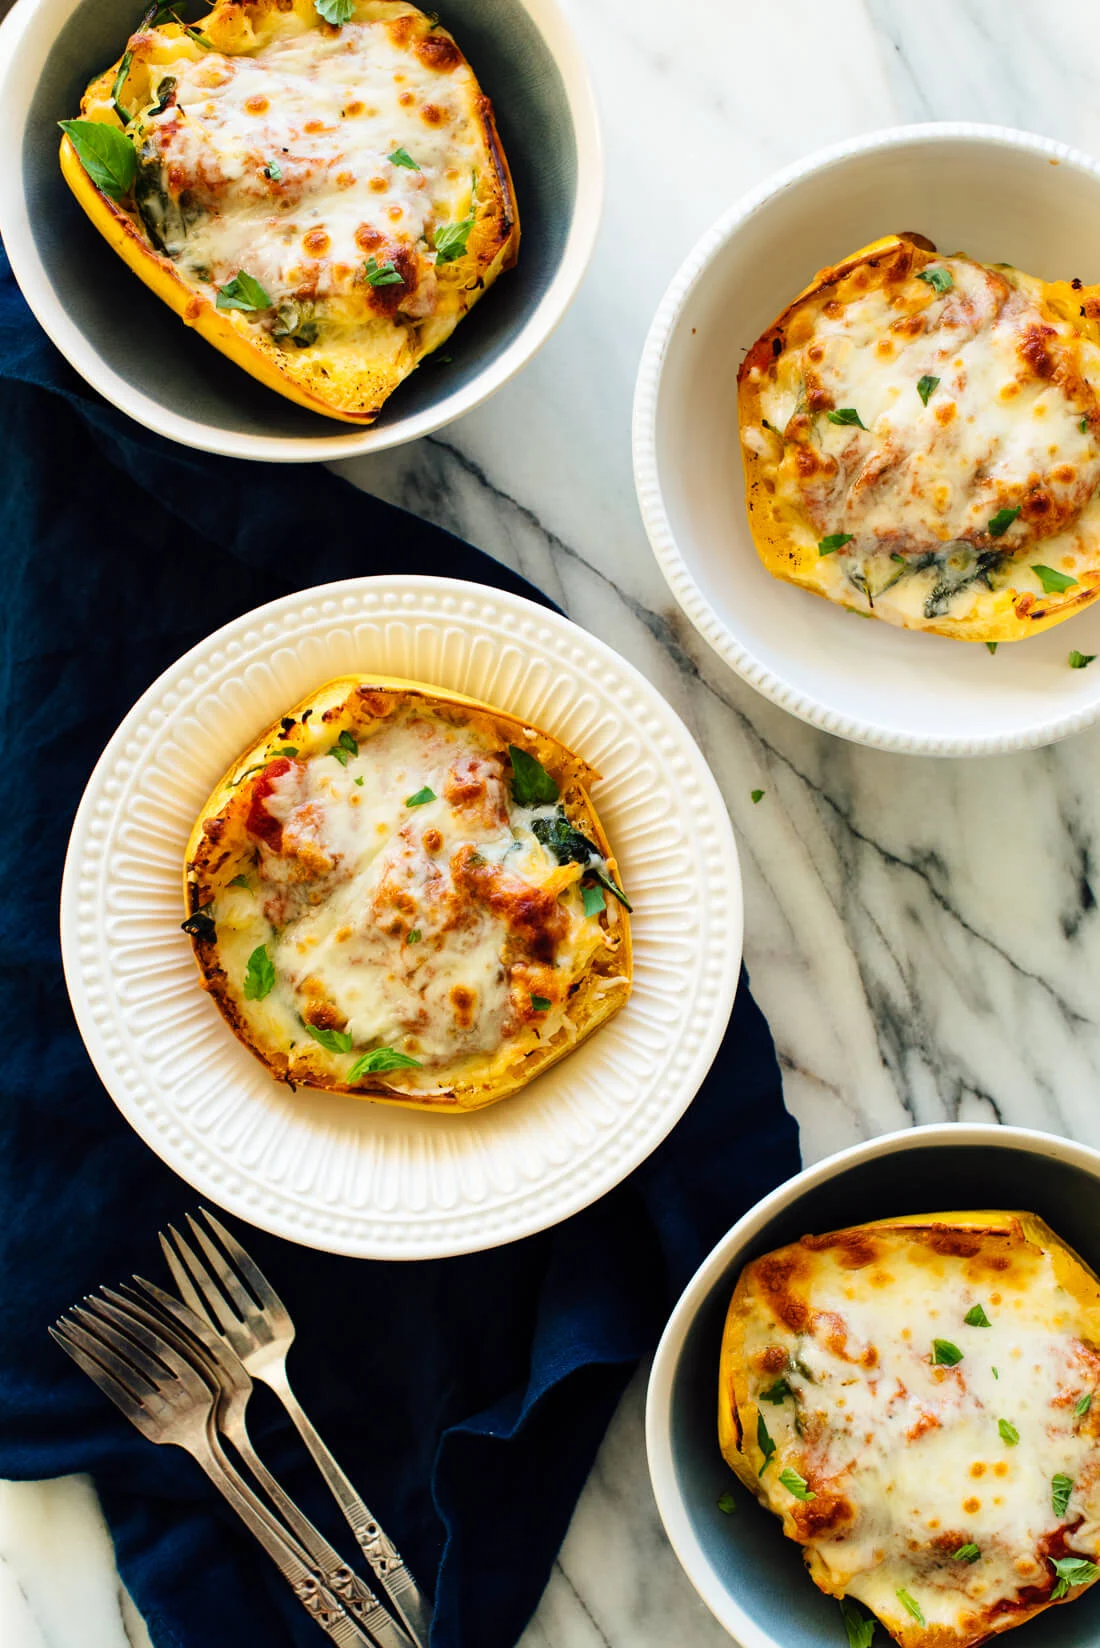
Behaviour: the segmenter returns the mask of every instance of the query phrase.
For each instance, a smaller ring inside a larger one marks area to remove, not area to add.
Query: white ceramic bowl
[[[109,401],[147,427],[195,448],[268,461],[330,460],[394,446],[434,431],[482,402],[521,369],[551,334],[579,287],[593,248],[602,202],[603,164],[595,105],[583,58],[555,0],[431,0],[467,55],[494,107],[515,180],[523,232],[519,259],[456,329],[445,367],[428,360],[390,398],[374,426],[360,430],[310,412],[262,386],[188,329],[130,273],[92,227],[62,181],[57,160],[57,120],[75,115],[86,82],[116,58],[141,13],[136,0],[19,0],[0,28],[0,146],[9,159],[0,172],[0,231],[19,285],[43,328],[77,371]]]
[[[1071,670],[1068,652],[1100,653],[1100,606],[1039,636],[989,653],[984,647],[861,620],[833,604],[768,576],[758,559],[746,521],[737,414],[737,371],[745,351],[819,268],[884,234],[905,229],[926,234],[945,252],[963,250],[984,261],[1008,261],[1038,276],[1100,280],[1100,166],[1090,158],[1044,138],[995,127],[945,124],[892,128],[819,153],[773,178],[721,218],[687,258],[660,305],[642,356],[634,408],[635,474],[640,503],[653,549],[676,598],[703,636],[749,683],[782,707],[825,730],[888,750],[937,755],[974,755],[1042,745],[1087,726],[1100,716],[1100,668]]]
[[[752,1208],[718,1244],[693,1277],[669,1320],[654,1359],[647,1400],[646,1441],[653,1488],[665,1529],[685,1572],[714,1615],[744,1648],[839,1648],[846,1638],[836,1602],[819,1592],[806,1573],[798,1546],[784,1538],[779,1521],[755,1502],[733,1476],[719,1453],[716,1428],[719,1348],[728,1304],[739,1272],[754,1257],[800,1237],[882,1217],[970,1208],[1016,1208],[1037,1212],[1092,1265],[1100,1269],[1100,1152],[1061,1138],[1029,1130],[949,1123],[887,1135],[835,1155],[788,1181]],[[1100,1592],[1100,1586],[1068,1607],[1054,1609],[1011,1633],[1012,1648],[1100,1648]],[[730,1516],[717,1509],[718,1496],[732,1488],[737,1509]]]

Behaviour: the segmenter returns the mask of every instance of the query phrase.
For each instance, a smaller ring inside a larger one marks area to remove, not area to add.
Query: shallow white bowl
[[[559,615],[514,595],[449,579],[391,575],[310,588],[243,615],[192,649],[150,687],[119,727],[92,774],[74,823],[62,889],[61,932],[66,980],[80,1031],[106,1089],[139,1135],[203,1196],[256,1225],[308,1245],[362,1257],[420,1259],[486,1248],[541,1230],[603,1196],[658,1145],[693,1099],[725,1032],[738,980],[742,931],[741,881],[732,829],[718,786],[685,726],[644,677],[608,647]],[[199,982],[190,943],[181,931],[183,854],[196,815],[230,762],[286,709],[328,679],[359,672],[424,680],[489,701],[551,731],[602,772],[593,793],[633,904],[634,991],[627,1005],[576,1050],[511,1098],[468,1115],[436,1116],[278,1084],[236,1038]]]
[[[885,749],[933,755],[972,755],[1038,746],[1081,729],[1100,717],[1100,668],[1070,670],[1068,652],[1100,653],[1100,608],[1096,607],[1040,636],[988,652],[985,647],[869,622],[768,575],[759,561],[747,524],[738,433],[737,372],[744,352],[817,270],[883,234],[907,229],[929,236],[943,252],[963,250],[984,261],[1008,261],[1037,276],[1100,280],[1100,166],[1088,157],[1042,137],[987,126],[942,124],[890,129],[819,153],[773,178],[721,218],[686,259],[657,310],[640,365],[634,408],[635,477],[643,516],[657,560],[684,611],[719,654],[761,693],[819,728]]]
[[[880,1218],[970,1208],[1024,1209],[1038,1213],[1095,1268],[1100,1267],[1100,1151],[1036,1131],[987,1125],[944,1124],[887,1135],[839,1153],[786,1182],[749,1211],[714,1248],[684,1291],[665,1329],[654,1360],[647,1397],[646,1442],[653,1489],[666,1532],[687,1575],[709,1608],[743,1648],[839,1648],[846,1638],[836,1602],[819,1592],[805,1571],[799,1547],[784,1537],[779,1520],[756,1503],[736,1480],[720,1454],[717,1437],[718,1365],[723,1324],[737,1276],[749,1260],[798,1238]],[[1100,1591],[1099,1587],[1065,1607],[1054,1608],[1004,1638],[1016,1648],[1100,1648]],[[737,1512],[728,1516],[718,1509],[718,1497],[732,1488]]]
[[[580,286],[596,238],[602,200],[603,162],[595,105],[582,53],[555,0],[432,0],[491,97],[515,181],[523,234],[517,267],[502,276],[457,328],[446,351],[452,363],[441,366],[430,358],[389,398],[376,424],[362,430],[310,412],[259,384],[189,329],[128,270],[88,221],[60,176],[57,121],[75,115],[86,83],[118,56],[141,11],[135,0],[19,0],[0,28],[0,147],[8,160],[0,172],[0,231],[21,289],[40,323],[74,368],[105,398],[148,428],[195,448],[268,461],[329,460],[392,447],[429,433],[479,405],[520,370],[550,336]]]

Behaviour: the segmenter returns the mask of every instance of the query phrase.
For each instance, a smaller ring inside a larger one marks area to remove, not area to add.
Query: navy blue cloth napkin
[[[160,1648],[318,1648],[320,1633],[187,1455],[143,1440],[47,1337],[46,1325],[86,1291],[139,1272],[167,1282],[154,1233],[195,1205],[196,1197],[128,1129],[95,1075],[73,1023],[62,978],[57,933],[58,891],[70,822],[92,765],[124,712],[159,672],[208,632],[249,608],[309,583],[393,569],[464,577],[542,600],[523,580],[455,538],[360,493],[318,467],[260,466],[193,453],[147,433],[93,397],[43,338],[0,263],[0,588],[8,758],[0,823],[0,957],[6,997],[0,1154],[0,1477],[33,1479],[90,1470],[101,1494],[122,1574]],[[637,1361],[652,1348],[675,1297],[707,1250],[752,1201],[800,1165],[769,1032],[743,978],[728,1035],[695,1104],[649,1161],[601,1202],[545,1234],[473,1256],[407,1265],[355,1261],[313,1252],[231,1221],[283,1296],[299,1328],[289,1368],[302,1401],[436,1603],[435,1648],[511,1648],[537,1602],[608,1419]],[[341,1548],[350,1540],[282,1411],[262,1388],[254,1399],[254,1439],[268,1463]]]

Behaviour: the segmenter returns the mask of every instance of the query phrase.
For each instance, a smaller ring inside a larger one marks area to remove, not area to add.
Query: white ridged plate
[[[732,829],[716,783],[684,724],[637,670],[569,621],[510,594],[441,578],[385,576],[321,586],[274,602],[222,628],[167,670],[126,716],[89,781],[74,824],[62,889],[61,924],[65,972],[76,1018],[98,1073],[124,1116],[151,1148],[209,1200],[276,1234],[322,1249],[363,1257],[412,1259],[456,1254],[508,1242],[560,1221],[608,1191],[655,1149],[690,1103],[714,1057],[732,1009],[742,949],[742,886]],[[195,816],[231,760],[287,708],[329,678],[362,671],[416,678],[476,696],[542,725],[594,764],[604,776],[593,792],[634,904],[635,989],[627,1007],[569,1057],[511,1099],[464,1117],[431,1116],[278,1085],[236,1040],[199,984],[189,940],[181,931],[183,854]]]

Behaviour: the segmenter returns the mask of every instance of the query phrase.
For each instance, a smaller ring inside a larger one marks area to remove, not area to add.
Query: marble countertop
[[[518,569],[647,673],[691,727],[721,783],[738,836],[746,891],[745,953],[755,993],[772,1026],[807,1162],[873,1134],[921,1121],[994,1120],[1054,1130],[1100,1146],[1100,1115],[1091,1086],[1100,1070],[1100,1020],[1092,982],[1100,954],[1094,878],[1100,796],[1089,776],[1100,730],[1028,755],[956,763],[892,756],[849,745],[801,724],[757,696],[713,655],[676,608],[650,553],[635,503],[629,458],[632,380],[649,321],[668,280],[697,237],[740,194],[808,151],[877,127],[918,120],[965,119],[1020,126],[1100,154],[1100,37],[1091,0],[819,0],[675,0],[562,0],[589,57],[604,121],[608,171],[605,219],[593,266],[577,303],[538,359],[490,403],[432,439],[341,467],[355,483],[451,529]],[[661,1533],[644,1466],[642,1375],[629,1389],[594,1467],[546,1594],[521,1648],[717,1648],[730,1640],[696,1599]],[[52,1484],[0,1485],[0,1638],[8,1648],[122,1648],[149,1640],[117,1577],[90,1483],[75,1478]]]

